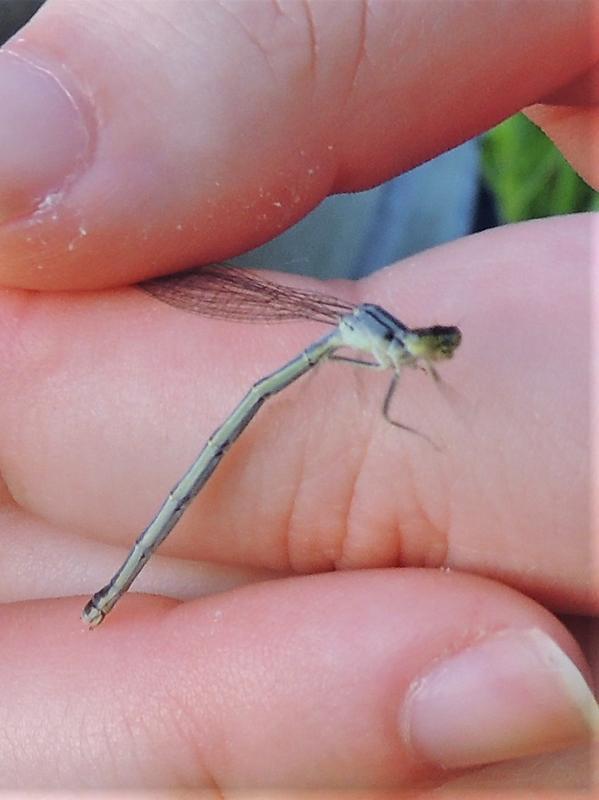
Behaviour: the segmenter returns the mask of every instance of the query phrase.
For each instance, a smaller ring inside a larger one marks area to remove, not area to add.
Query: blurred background
[[[274,240],[234,260],[236,264],[265,267],[327,278],[338,277],[357,278],[414,253],[466,235],[502,224],[555,215],[599,209],[599,195],[580,179],[545,135],[522,114],[517,114],[477,139],[472,140],[374,189],[364,192],[329,197],[304,219]],[[44,0],[0,0],[0,44],[10,38],[43,4]]]

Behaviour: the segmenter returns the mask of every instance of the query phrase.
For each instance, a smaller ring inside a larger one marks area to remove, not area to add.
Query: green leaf
[[[569,165],[545,134],[521,113],[496,126],[484,136],[482,147],[482,162],[483,176],[495,197],[501,222],[512,222],[590,210],[599,208],[599,194],[586,184]]]

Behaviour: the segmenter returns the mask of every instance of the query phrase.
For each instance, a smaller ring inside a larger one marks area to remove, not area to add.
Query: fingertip
[[[546,103],[534,105],[526,110],[526,115],[552,140],[571,166],[594,191],[599,191],[599,110],[596,105],[572,104],[556,104]],[[599,67],[595,72],[599,74]]]
[[[5,286],[42,289],[101,288],[124,284],[192,263],[220,260],[256,246],[290,226],[316,205],[329,190],[336,167],[336,153],[310,131],[313,126],[307,116],[289,118],[290,86],[284,93],[235,18],[214,6],[212,15],[204,7],[172,6],[164,16],[152,14],[144,4],[132,4],[125,15],[120,4],[99,7],[62,0],[50,0],[8,46],[0,60],[0,93],[11,116],[11,145],[0,158],[0,248],[6,256],[0,265],[0,278]],[[264,95],[273,112],[266,121],[262,104],[256,104],[255,97]],[[243,86],[235,69],[242,57],[247,71]]]
[[[450,769],[463,768],[564,749],[588,740],[599,727],[599,712],[589,686],[576,666],[551,637],[539,628],[502,630],[482,636],[471,644],[441,659],[415,681],[402,708],[399,727],[417,752],[431,762]],[[468,706],[464,706],[464,687],[468,687]]]

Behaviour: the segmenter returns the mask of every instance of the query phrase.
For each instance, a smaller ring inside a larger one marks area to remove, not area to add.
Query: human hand
[[[489,780],[494,788],[509,786],[522,769],[519,761],[495,766],[489,779],[478,767],[492,761],[575,745],[587,736],[580,703],[591,713],[592,702],[574,662],[587,678],[590,669],[577,645],[550,611],[592,615],[596,609],[588,541],[587,283],[579,277],[589,264],[590,216],[580,216],[504,228],[422,254],[355,286],[352,300],[379,300],[412,324],[459,320],[465,342],[443,374],[464,400],[452,406],[421,373],[407,376],[398,397],[402,419],[441,441],[444,453],[388,426],[379,412],[385,378],[332,363],[287,390],[258,415],[134,586],[141,592],[191,599],[183,605],[163,597],[126,595],[98,632],[88,632],[78,618],[85,595],[105,582],[168,489],[252,380],[280,364],[316,334],[308,323],[276,327],[239,325],[182,314],[134,289],[52,295],[2,291],[0,434],[4,491],[1,705],[12,745],[1,750],[4,786],[252,787],[452,786],[456,767],[469,767],[459,783]],[[526,781],[554,788],[560,763],[570,788],[585,780],[583,750],[529,765]],[[192,600],[217,588],[223,594]]]
[[[440,458],[417,442],[391,436],[377,412],[382,388],[375,380],[334,364],[275,403],[254,423],[135,588],[186,598],[270,576],[276,579],[178,607],[174,601],[128,596],[98,633],[88,634],[77,621],[83,595],[103,584],[133,538],[207,435],[255,377],[278,365],[313,335],[306,326],[270,329],[239,327],[181,316],[130,290],[101,294],[32,297],[12,290],[2,293],[2,418],[4,599],[23,602],[3,607],[2,705],[12,745],[0,770],[7,786],[305,786],[454,784],[454,772],[440,773],[429,750],[405,739],[405,701],[416,682],[450,652],[479,653],[485,676],[500,660],[485,647],[508,641],[507,656],[522,655],[511,690],[541,688],[542,708],[528,709],[508,691],[503,730],[525,730],[524,742],[499,742],[500,756],[550,751],[556,731],[572,744],[585,736],[579,717],[537,661],[508,636],[533,628],[545,631],[587,675],[589,668],[573,641],[550,613],[525,597],[530,594],[551,610],[591,614],[595,609],[587,551],[585,391],[585,297],[572,264],[588,263],[589,217],[504,230],[430,253],[361,285],[362,298],[379,299],[411,323],[459,322],[466,342],[444,375],[465,397],[464,415],[439,399],[432,386],[415,380],[400,396],[401,410],[426,432],[441,434],[448,457]],[[263,174],[275,191],[278,165],[289,156],[292,176],[302,176],[305,164],[276,141],[294,130],[284,114],[266,147],[251,125],[231,162],[221,148],[213,163],[232,164],[211,221],[209,190],[197,186],[202,141],[177,151],[165,94],[144,104],[162,117],[170,181],[161,182],[110,152],[87,196],[66,195],[58,208],[5,228],[0,235],[6,285],[73,288],[123,282],[196,258],[214,258],[273,234],[281,220],[261,219],[263,198],[244,215],[239,212]],[[440,96],[415,120],[424,135],[364,123],[365,108],[344,133],[336,180],[298,186],[299,208],[284,203],[286,214],[299,214],[332,188],[363,184],[451,143],[452,137],[498,112],[499,93],[482,112],[480,100],[439,131],[426,123]],[[445,728],[437,699],[423,719],[444,735],[435,745],[469,748],[472,767],[461,780],[485,781],[478,765],[497,758],[497,709],[479,702],[487,684],[460,672],[458,706],[488,712],[494,755],[476,727],[476,759],[461,723],[473,718],[445,711]],[[124,151],[155,123],[125,116],[144,93],[123,90],[125,100],[107,116]],[[471,574],[390,570],[283,578],[289,574],[341,567],[444,564]],[[118,100],[119,65],[111,59],[100,97]],[[119,67],[151,89],[157,74],[123,64],[140,43],[134,40]],[[506,786],[520,768],[512,762],[490,768],[494,788]],[[536,763],[536,780],[555,786],[555,757]],[[93,52],[84,36],[70,36],[76,64]],[[534,19],[540,49],[558,41]],[[94,224],[71,240],[78,212]],[[258,153],[250,165],[238,156],[246,146]],[[559,38],[575,28],[560,16]],[[555,69],[574,71],[568,53]],[[210,129],[210,152],[224,144]],[[107,204],[98,187],[108,187],[114,202]],[[189,229],[175,233],[182,212]]]

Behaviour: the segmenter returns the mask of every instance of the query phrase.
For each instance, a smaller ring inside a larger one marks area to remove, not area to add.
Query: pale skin
[[[27,225],[27,198],[2,186],[4,206],[23,218],[0,231],[0,441],[1,706],[11,740],[0,747],[0,773],[7,787],[217,787],[226,795],[234,786],[356,786],[487,785],[500,789],[515,781],[522,764],[476,765],[458,775],[419,760],[386,723],[385,710],[442,651],[486,631],[539,628],[551,637],[590,681],[596,600],[590,571],[588,405],[590,216],[554,219],[492,232],[425,253],[366,281],[326,287],[349,300],[382,302],[408,324],[456,323],[465,337],[455,359],[440,368],[450,389],[446,398],[425,375],[411,374],[398,392],[396,416],[440,441],[443,452],[388,426],[380,413],[387,378],[342,364],[325,365],[261,412],[137,584],[98,631],[88,633],[78,617],[87,596],[106,581],[135,536],[208,435],[256,377],[279,365],[322,332],[307,322],[273,327],[240,325],[182,315],[126,285],[193,260],[219,259],[271,237],[329,193],[372,185],[560,89],[593,66],[588,23],[582,4],[570,3],[540,15],[527,4],[449,4],[441,21],[437,4],[371,5],[363,68],[347,76],[347,48],[360,39],[362,6],[346,4],[344,33],[328,19],[327,4],[310,6],[319,39],[317,92],[303,48],[261,53],[255,42],[270,41],[270,14],[201,16],[198,6],[186,20],[180,4],[160,3],[162,14],[145,15],[143,2],[122,19],[119,3],[96,3],[108,22],[91,26],[70,3],[50,0],[23,41],[9,47],[22,56],[66,63],[102,108],[96,161],[57,207],[58,217]],[[225,60],[231,36],[236,57],[252,65],[243,81],[224,81],[216,114],[209,75],[228,63],[189,69],[190,42],[208,28],[216,47],[205,57]],[[556,140],[588,180],[593,180],[590,129],[596,112],[582,97],[568,136]],[[540,781],[580,780],[586,751],[582,740],[563,753],[537,756],[531,768]],[[433,30],[428,56],[384,37],[393,27]],[[265,130],[248,123],[257,93],[274,106]],[[573,613],[592,633],[577,644],[556,616]],[[321,113],[341,91],[337,80],[349,87],[341,124]],[[425,102],[409,104],[410,126],[390,100],[413,94]],[[466,92],[450,114],[440,104],[451,89]],[[285,17],[299,27],[305,10],[281,4]],[[117,59],[93,60],[122,37]],[[140,171],[136,147],[157,169]],[[224,137],[221,126],[243,131],[246,138]],[[61,294],[30,294],[23,289],[61,289]],[[158,81],[168,64],[178,81]],[[551,108],[545,106],[547,132],[552,133]],[[306,158],[318,170],[306,180]],[[381,124],[397,113],[397,126]]]

